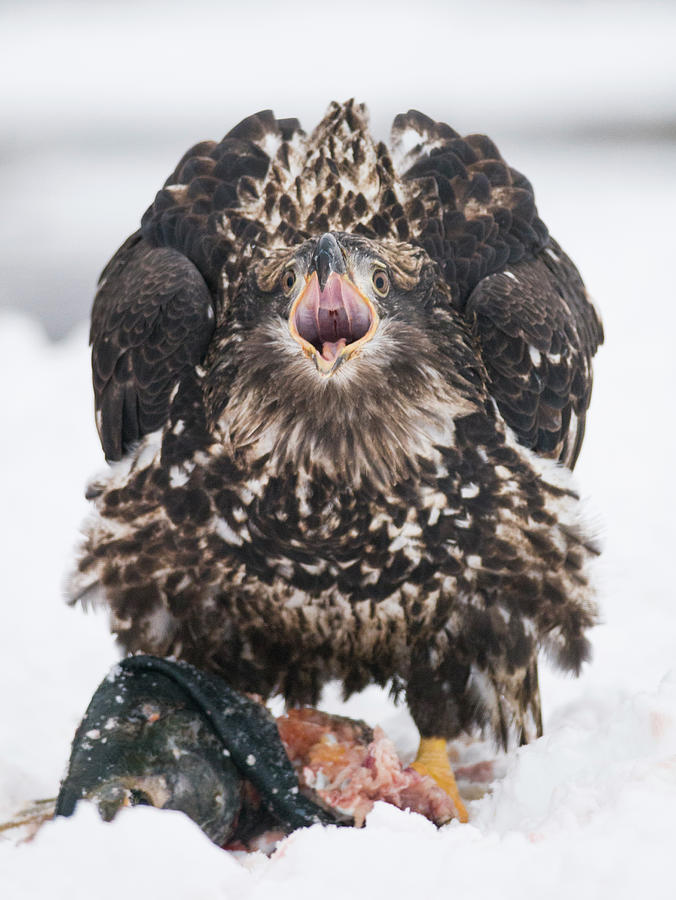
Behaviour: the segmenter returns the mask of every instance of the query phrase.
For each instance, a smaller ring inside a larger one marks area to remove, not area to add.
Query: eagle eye
[[[290,268],[284,271],[281,280],[282,289],[287,296],[290,294],[294,287],[296,282],[296,272]]]
[[[388,293],[390,288],[390,282],[387,273],[382,269],[376,269],[372,276],[372,283],[375,290],[381,297],[385,297]]]

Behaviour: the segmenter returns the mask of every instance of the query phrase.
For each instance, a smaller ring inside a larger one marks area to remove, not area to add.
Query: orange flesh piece
[[[319,765],[331,769],[335,766],[344,767],[349,761],[349,756],[345,746],[337,743],[320,742],[313,747],[310,753],[308,762],[310,766]]]

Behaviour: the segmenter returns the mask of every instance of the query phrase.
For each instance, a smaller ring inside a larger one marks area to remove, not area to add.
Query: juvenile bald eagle
[[[592,384],[591,361],[603,331],[576,269],[539,219],[530,182],[505,162],[486,136],[465,136],[414,111],[395,118],[390,148],[372,139],[363,106],[333,104],[310,137],[295,119],[278,120],[267,111],[240,122],[221,142],[201,142],[186,153],[142,219],[141,228],[122,245],[102,274],[92,313],[91,338],[97,425],[110,471],[88,491],[95,507],[71,589],[72,599],[102,595],[124,650],[176,656],[225,677],[236,688],[314,705],[326,680],[340,678],[348,695],[375,681],[403,692],[422,737],[418,763],[454,793],[444,740],[483,728],[504,745],[541,734],[536,654],[544,646],[562,668],[577,672],[589,653],[585,632],[597,616],[587,566],[596,552],[568,477],[580,450]]]

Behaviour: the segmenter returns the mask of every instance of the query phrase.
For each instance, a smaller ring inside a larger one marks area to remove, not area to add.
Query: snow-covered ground
[[[160,12],[145,4],[138,20],[120,3],[101,19],[97,44],[86,4],[24,5],[4,14],[0,90],[4,123],[42,155],[37,175],[28,152],[15,153],[0,130],[3,215],[0,225],[3,273],[0,302],[9,304],[8,286],[43,297],[31,307],[70,302],[58,278],[86,256],[90,282],[135,222],[188,142],[225,131],[240,115],[269,104],[285,115],[300,111],[309,127],[328,99],[356,93],[371,105],[378,128],[385,133],[384,117],[412,104],[465,130],[488,130],[509,162],[532,179],[542,217],[578,265],[605,318],[606,342],[597,359],[595,393],[577,476],[605,542],[598,578],[604,623],[594,631],[595,659],[576,682],[542,667],[545,737],[507,759],[507,772],[488,796],[470,803],[470,825],[437,829],[421,818],[378,804],[363,830],[313,828],[293,834],[270,860],[257,854],[242,860],[217,849],[183,815],[136,807],[106,826],[85,806],[71,819],[48,823],[31,843],[17,847],[0,837],[0,898],[108,898],[329,900],[351,896],[398,899],[433,893],[478,898],[673,898],[676,788],[676,592],[673,576],[676,436],[674,413],[676,306],[673,211],[676,206],[675,143],[634,140],[561,140],[566,131],[595,123],[674,115],[673,6],[620,3],[524,4],[530,10],[527,43],[538,51],[529,62],[499,4],[483,4],[503,26],[490,28],[483,55],[469,50],[476,8],[459,10],[457,32],[443,3],[430,36],[434,71],[411,83],[400,69],[379,69],[373,59],[404,38],[402,6],[398,29],[367,11],[357,20],[339,14],[320,44],[307,27],[290,31],[296,4],[285,5],[289,19],[276,32],[261,13],[260,47],[267,53],[289,53],[272,84],[246,72],[244,40],[257,40],[237,19],[237,40],[228,40],[222,21],[166,20],[155,47],[183,42],[187,60],[204,59],[205,89],[199,95],[165,67],[163,90],[151,89],[155,68],[147,31]],[[60,592],[86,508],[83,485],[103,464],[93,423],[85,324],[53,344],[33,318],[7,311],[0,313],[0,552],[2,567],[0,646],[0,822],[32,799],[55,796],[75,728],[91,695],[117,654],[102,617],[65,607]],[[84,144],[99,128],[102,142],[150,118],[174,134],[172,116],[177,107],[189,134],[165,160],[166,147],[149,151],[138,166],[133,148],[108,147],[97,161],[58,143],[80,125]],[[324,706],[383,725],[404,755],[413,753],[417,737],[405,708],[395,708],[381,691],[371,688],[345,705],[329,690]],[[462,65],[454,71],[475,72],[472,102],[454,79],[440,83],[439,41],[444,28]],[[215,56],[222,35],[224,73],[239,73],[237,96],[216,107]],[[343,71],[317,67],[323,53],[343,48]],[[482,63],[489,51],[501,61],[490,77]],[[422,72],[425,42],[416,42],[412,59]],[[127,66],[114,57],[120,44],[133,49]],[[381,107],[384,77],[394,86]],[[543,121],[543,137],[533,135],[534,121]],[[42,78],[27,62],[40,57]],[[54,147],[38,149],[40,134]]]

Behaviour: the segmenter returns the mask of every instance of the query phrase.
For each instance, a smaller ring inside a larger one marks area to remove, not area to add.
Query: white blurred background
[[[654,747],[637,752],[631,738],[642,727],[631,713],[640,691],[652,691],[676,664],[676,593],[673,561],[676,439],[675,402],[676,4],[612,0],[480,2],[327,0],[305,3],[125,0],[110,2],[0,2],[0,498],[0,819],[36,797],[54,795],[72,735],[90,696],[116,655],[104,619],[64,607],[61,585],[72,562],[79,524],[87,513],[83,485],[103,462],[93,423],[86,322],[98,274],[119,244],[128,236],[185,149],[201,139],[219,138],[244,116],[270,106],[281,117],[296,115],[311,130],[330,100],[356,97],[370,106],[373,130],[385,139],[394,114],[413,106],[465,133],[483,131],[494,139],[508,162],[532,180],[542,218],[579,267],[606,323],[606,344],[598,354],[592,407],[577,477],[595,515],[605,548],[600,567],[602,626],[593,631],[594,661],[575,682],[542,669],[546,740],[519,753],[525,777],[506,779],[506,802],[478,804],[472,815],[489,837],[480,869],[502,879],[480,896],[524,896],[538,867],[490,863],[502,814],[531,841],[534,824],[551,799],[552,854],[559,890],[529,889],[540,896],[590,896],[598,882],[559,860],[599,858],[623,890],[601,889],[594,896],[674,896],[670,850],[646,894],[644,861],[674,841],[673,797],[660,779],[651,794],[641,780]],[[4,891],[7,897],[55,896],[51,878],[80,871],[89,854],[77,840],[45,867],[18,856],[15,868],[37,888]],[[414,748],[416,736],[403,707],[393,712],[383,694],[369,692],[339,710],[383,725],[404,750]],[[572,798],[560,821],[582,823],[572,851],[561,856],[557,798]],[[146,841],[132,837],[120,859],[139,858],[130,882],[153,870]],[[674,744],[665,744],[658,774],[674,770]],[[667,706],[652,722],[655,741],[669,720]],[[80,889],[68,897],[90,897],[92,879],[80,874]],[[111,859],[107,833],[91,866]],[[456,879],[468,845],[452,845]],[[302,880],[271,896],[301,896]],[[397,875],[389,835],[386,868]],[[589,777],[602,786],[586,803]],[[166,896],[196,896],[193,887]]]
[[[492,136],[509,162],[532,178],[544,220],[575,258],[576,218],[592,219],[600,232],[606,220],[622,215],[626,193],[652,183],[673,188],[676,162],[676,2],[537,0],[454,2],[435,0],[377,3],[351,0],[230,2],[226,0],[82,2],[62,0],[0,1],[0,304],[38,315],[51,337],[60,337],[87,315],[99,271],[122,240],[137,227],[141,215],[182,153],[197,140],[220,137],[245,115],[270,106],[280,116],[298,116],[307,130],[314,126],[329,101],[355,96],[369,105],[374,131],[385,139],[394,114],[413,106],[465,133],[480,131]],[[642,209],[645,223],[627,222],[626,236],[649,223],[649,203],[661,201],[654,195]],[[570,236],[561,232],[569,218],[573,225]]]

